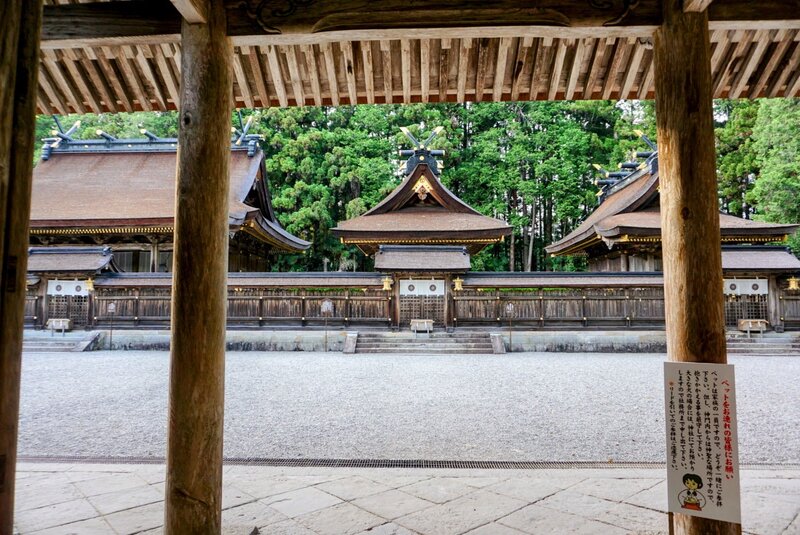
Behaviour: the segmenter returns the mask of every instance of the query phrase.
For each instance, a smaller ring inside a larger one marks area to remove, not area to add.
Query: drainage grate
[[[482,461],[436,460],[368,459],[330,459],[298,458],[294,459],[249,457],[233,457],[224,459],[225,465],[256,466],[299,467],[368,468],[449,469],[499,469],[522,470],[567,469],[665,469],[665,463],[658,462],[564,461]],[[56,456],[23,456],[18,456],[18,462],[43,463],[129,464],[165,464],[164,457],[124,457]],[[781,464],[767,463],[741,464],[743,469],[800,469],[800,464],[794,463]]]

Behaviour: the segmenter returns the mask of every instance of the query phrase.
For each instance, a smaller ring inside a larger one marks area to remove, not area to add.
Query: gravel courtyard
[[[274,457],[504,460],[663,461],[664,442],[662,369],[664,354],[579,354],[527,353],[497,356],[345,355],[334,353],[230,353],[226,363],[225,455],[231,457]],[[24,354],[19,444],[20,455],[56,455],[164,457],[169,353],[144,351]],[[736,366],[741,461],[747,463],[800,463],[800,358],[741,357],[730,359]]]

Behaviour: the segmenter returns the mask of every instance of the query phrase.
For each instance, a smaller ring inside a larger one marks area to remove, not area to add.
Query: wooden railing
[[[460,325],[501,324],[537,328],[568,326],[584,327],[601,326],[664,326],[664,314],[663,288],[636,288],[541,288],[524,291],[495,289],[477,290],[464,290],[453,297],[454,323]]]
[[[592,286],[590,278],[583,276],[578,287],[486,288],[473,287],[448,294],[448,324],[453,327],[496,326],[533,329],[584,328],[664,328],[664,295],[661,286],[617,286],[612,288]],[[327,288],[313,287],[313,277],[308,277],[308,284],[304,287],[246,286],[230,287],[228,299],[228,323],[230,327],[311,326],[398,326],[392,292],[383,291],[379,286],[364,287],[363,281],[350,287]],[[98,287],[89,297],[89,307],[71,312],[86,318],[75,323],[90,328],[168,328],[170,321],[170,286],[166,284],[131,284],[129,280],[119,286]],[[781,325],[787,329],[800,329],[800,294],[780,288],[777,309]],[[48,298],[29,288],[26,298],[25,319],[27,327],[43,327],[52,304]],[[744,312],[728,299],[725,311],[730,324]],[[324,301],[331,302],[323,312]],[[764,302],[761,308],[772,306]]]
[[[328,324],[348,326],[352,324],[389,324],[391,316],[390,299],[385,293],[378,290],[349,290],[323,291],[312,289],[289,289],[279,290],[259,288],[238,288],[228,292],[228,324],[234,326],[264,326],[282,324],[303,326]],[[100,290],[93,296],[94,312],[91,323],[97,327],[117,326],[156,327],[170,325],[170,290],[159,288],[120,289],[109,288]],[[332,306],[329,312],[323,312],[322,303],[328,300]],[[108,306],[114,303],[114,313]]]

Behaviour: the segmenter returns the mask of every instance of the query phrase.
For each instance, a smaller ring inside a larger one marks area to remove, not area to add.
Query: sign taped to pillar
[[[664,370],[666,423],[668,508],[672,512],[741,524],[740,499],[740,476],[738,458],[738,440],[736,414],[734,369],[732,365],[703,363],[665,362]]]

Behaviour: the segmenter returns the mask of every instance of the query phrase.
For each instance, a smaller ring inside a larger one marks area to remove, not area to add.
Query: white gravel
[[[231,457],[273,457],[510,460],[663,461],[664,453],[662,354],[578,354],[530,353],[496,356],[345,355],[334,353],[231,353],[227,355],[225,455]],[[168,353],[152,351],[33,354],[24,355],[19,445],[20,455],[159,456],[165,455]],[[741,357],[730,359],[736,365],[741,462],[800,463],[800,358]]]

